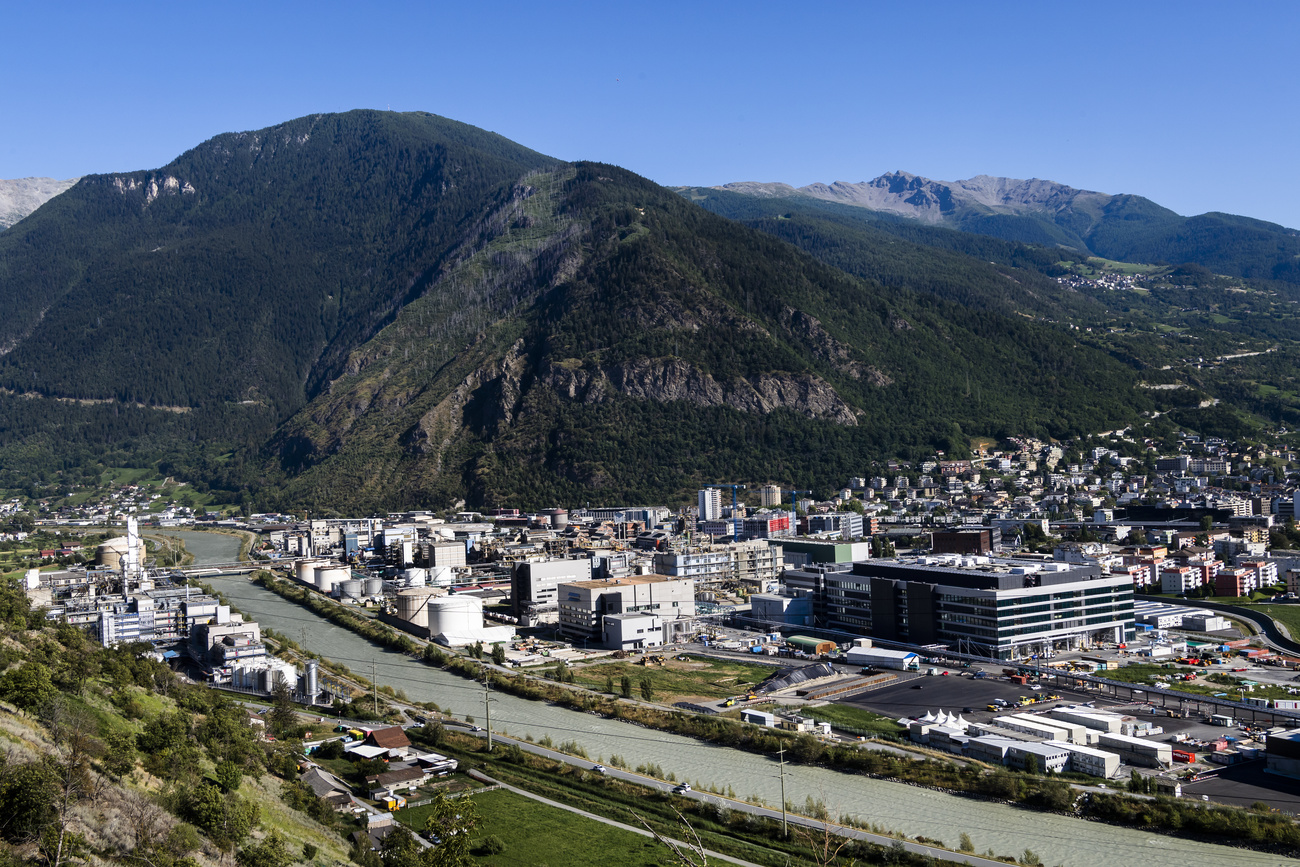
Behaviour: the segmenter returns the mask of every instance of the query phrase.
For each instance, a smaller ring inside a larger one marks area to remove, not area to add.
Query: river
[[[1091,867],[1130,863],[1146,867],[1183,867],[1300,865],[1300,861],[1260,853],[1158,835],[956,796],[898,783],[879,781],[820,768],[786,765],[786,797],[799,806],[809,797],[824,802],[832,817],[848,814],[890,830],[941,840],[955,847],[961,832],[969,834],[977,851],[1019,856],[1027,847],[1038,854],[1046,864]],[[619,755],[630,767],[651,762],[700,788],[730,786],[740,798],[756,796],[773,805],[780,804],[780,784],[776,762],[761,756],[502,694],[493,694],[492,728],[514,736],[551,737],[557,744],[570,739],[580,743],[594,760]],[[240,577],[205,579],[247,615],[368,677],[373,663],[377,682],[402,690],[413,701],[433,701],[453,715],[472,715],[481,723],[485,717],[482,687],[375,645]],[[239,539],[218,534],[177,531],[199,564],[233,561],[238,553]]]

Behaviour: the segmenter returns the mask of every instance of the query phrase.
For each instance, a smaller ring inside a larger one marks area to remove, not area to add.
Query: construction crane
[[[789,491],[782,491],[783,496],[788,492],[791,496],[791,501],[792,511],[797,509],[797,498],[798,494],[807,494],[811,495],[812,491],[810,490],[793,490]]]
[[[742,490],[748,487],[744,484],[720,483],[707,485],[705,487],[722,489],[727,488],[731,490],[733,497],[732,523],[733,527],[733,542],[738,540],[740,526],[740,522],[737,516],[738,510],[738,505],[737,490]]]

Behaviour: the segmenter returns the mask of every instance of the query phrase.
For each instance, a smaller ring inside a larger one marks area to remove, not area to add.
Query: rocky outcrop
[[[766,413],[783,408],[810,418],[829,420],[845,425],[857,425],[855,413],[828,383],[813,375],[780,373],[718,381],[710,374],[679,359],[639,359],[627,363],[592,369],[552,363],[538,379],[564,397],[586,403],[599,403],[615,395],[661,402],[683,401],[699,406],[724,406],[750,413]]]
[[[799,340],[812,351],[815,356],[831,364],[839,371],[855,379],[865,381],[873,385],[882,387],[890,384],[894,381],[880,370],[852,358],[852,349],[831,335],[817,318],[787,306],[782,311],[781,322],[787,333]]]
[[[6,229],[36,210],[48,200],[72,187],[80,179],[76,178],[64,180],[48,178],[23,178],[10,180],[0,180],[0,230]]]

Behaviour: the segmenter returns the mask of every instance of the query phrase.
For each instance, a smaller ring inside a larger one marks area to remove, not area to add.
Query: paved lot
[[[1295,814],[1300,814],[1300,781],[1265,773],[1265,761],[1257,760],[1226,768],[1216,777],[1183,786],[1183,797],[1198,798],[1204,794],[1212,801],[1243,806],[1248,806],[1258,801],[1263,802],[1276,809]]]
[[[1037,693],[1024,686],[992,678],[978,679],[951,674],[947,676],[910,676],[901,683],[846,698],[842,703],[861,707],[892,718],[922,716],[928,711],[961,712],[967,719],[985,721],[995,715],[986,708],[997,697],[1013,703],[1019,696],[1036,697],[1059,693],[1062,697],[1061,702],[1050,702],[1030,706],[1025,710],[1042,709],[1060,703],[1080,703],[1096,697],[1090,693],[1058,691],[1045,687]],[[965,707],[973,707],[973,712],[964,712]]]

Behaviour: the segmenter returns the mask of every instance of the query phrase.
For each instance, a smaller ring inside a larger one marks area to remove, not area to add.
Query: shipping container
[[[1276,709],[1293,710],[1300,710],[1300,700],[1288,699],[1286,700],[1278,699],[1273,701],[1272,707]]]

